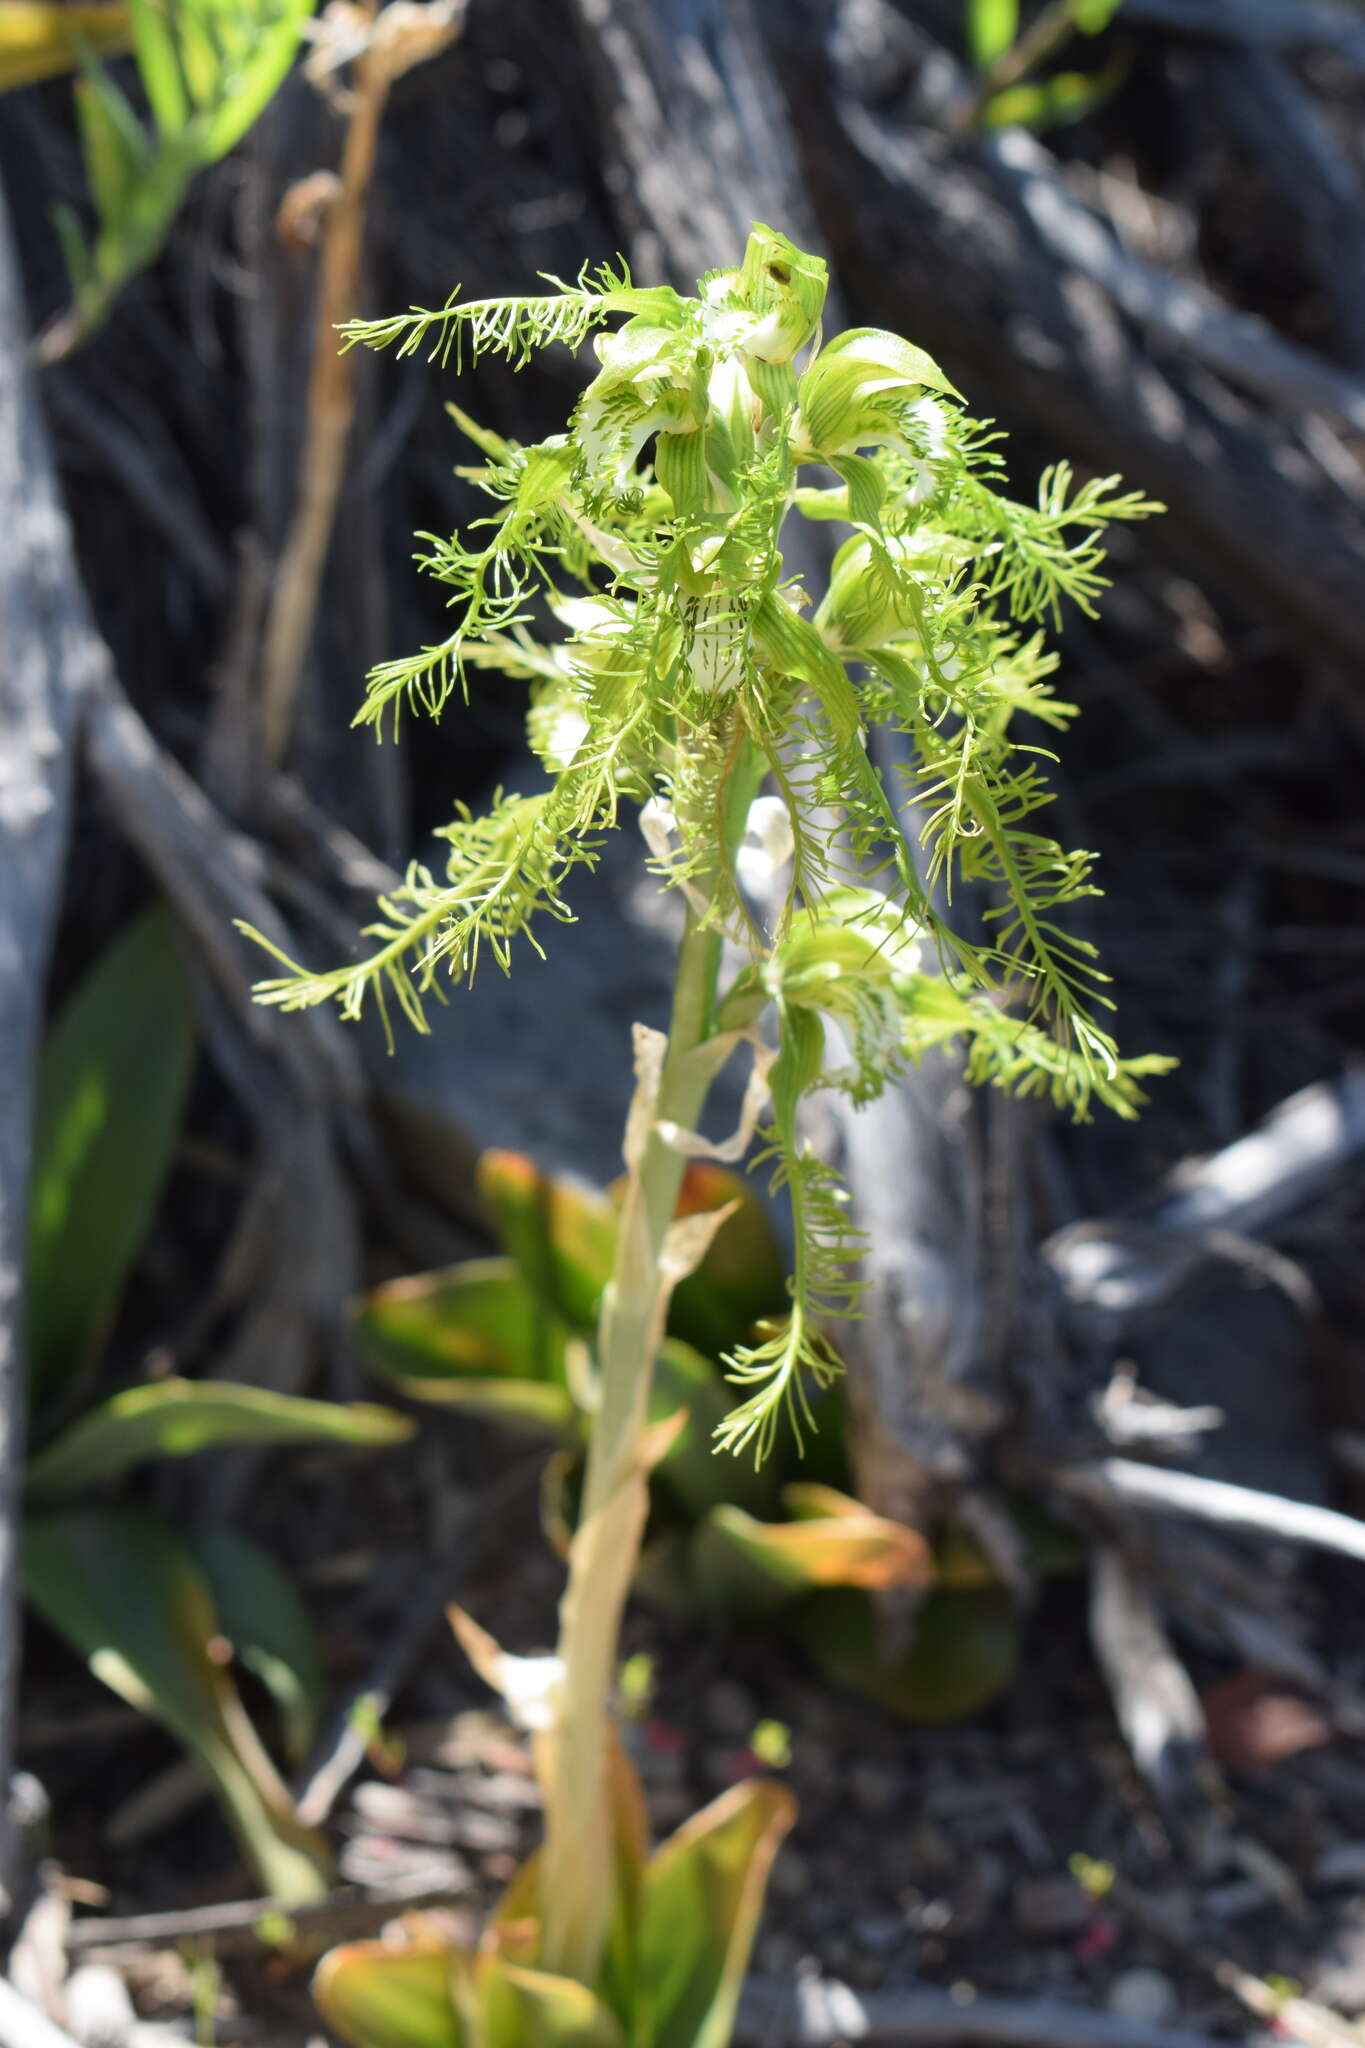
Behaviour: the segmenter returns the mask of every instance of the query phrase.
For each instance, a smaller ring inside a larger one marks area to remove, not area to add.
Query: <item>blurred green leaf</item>
[[[62,1008],[43,1048],[39,1072],[29,1223],[27,1298],[32,1393],[35,1407],[62,1391],[101,1340],[121,1288],[149,1230],[170,1169],[193,1066],[195,1042],[189,990],[168,914],[158,908],[138,918],[105,950]]]
[[[914,1640],[908,1650],[884,1659],[880,1651],[876,1610],[867,1593],[850,1588],[832,1588],[812,1594],[791,1609],[785,1620],[823,1675],[915,1723],[955,1721],[983,1710],[1007,1689],[1017,1670],[1023,1628],[1011,1594],[995,1586],[968,1591],[934,1590],[916,1611]]]
[[[488,1953],[477,1964],[480,2011],[479,2048],[625,2048],[625,2040],[617,2020],[591,1989],[566,1977],[554,1975]]]
[[[364,1404],[342,1405],[289,1396],[234,1382],[193,1381],[174,1378],[124,1391],[78,1419],[29,1463],[26,1482],[29,1499],[47,1501],[117,1479],[148,1458],[190,1456],[213,1447],[246,1442],[283,1443],[320,1442],[371,1447],[401,1441],[413,1434],[413,1421],[391,1410]]]
[[[1019,23],[1018,0],[966,0],[966,23],[969,54],[977,70],[986,70],[1012,47],[1018,35]]]
[[[1021,83],[1004,89],[992,96],[983,110],[981,118],[984,125],[991,128],[1022,126],[1036,131],[1082,119],[1102,103],[1110,88],[1102,76],[1073,72],[1061,72],[1041,81]]]
[[[481,1155],[478,1172],[479,1189],[505,1250],[515,1262],[534,1298],[574,1330],[587,1333],[595,1329],[600,1297],[612,1270],[618,1221],[608,1198],[563,1177],[544,1174],[529,1158],[512,1152],[492,1150]]]
[[[505,1257],[467,1261],[449,1268],[389,1281],[359,1299],[354,1308],[355,1327],[368,1360],[375,1369],[396,1382],[504,1378],[564,1385],[566,1332],[562,1323],[533,1295],[515,1262]]]
[[[264,1891],[288,1906],[322,1899],[330,1886],[330,1859],[324,1839],[299,1825],[287,1793],[255,1734],[227,1670],[218,1617],[205,1579],[178,1536],[145,1511],[124,1507],[30,1516],[24,1532],[23,1576],[26,1595],[45,1621],[86,1660],[95,1676],[139,1710],[162,1722],[203,1765]]]
[[[302,1763],[316,1737],[326,1692],[322,1655],[315,1627],[292,1581],[260,1546],[227,1525],[209,1525],[194,1532],[193,1552],[207,1583],[223,1634],[231,1644],[236,1658],[270,1693],[280,1712],[286,1753],[293,1764]]]
[[[314,0],[273,0],[273,4],[242,4],[226,9],[210,0],[197,0],[211,40],[215,29],[224,58],[213,90],[201,81],[199,98],[207,116],[199,149],[200,164],[209,165],[228,153],[255,122],[282,83],[292,63],[304,24],[313,12]],[[236,30],[227,38],[221,32],[225,18]],[[191,19],[197,9],[190,5]]]
[[[1121,8],[1124,0],[1071,0],[1072,18],[1077,29],[1088,35],[1097,35],[1107,29]]]
[[[150,152],[148,138],[125,96],[95,59],[87,59],[73,92],[85,171],[98,212],[113,213],[125,204],[145,174]]]
[[[134,48],[140,78],[154,117],[163,137],[174,135],[183,128],[189,116],[189,100],[169,16],[170,0],[130,0],[129,10]]]
[[[678,1207],[679,1216],[713,1212],[734,1201],[736,1211],[721,1225],[700,1266],[676,1287],[669,1315],[669,1329],[700,1351],[718,1357],[744,1340],[758,1318],[782,1312],[788,1305],[785,1267],[767,1210],[750,1181],[710,1162],[694,1161],[688,1163]]]
[[[89,250],[72,251],[70,231],[62,237],[71,273],[73,305],[43,338],[40,353],[48,363],[67,355],[93,332],[128,279],[156,259],[194,177],[226,154],[243,136],[281,86],[314,0],[138,0],[132,21],[134,52],[156,126],[146,131],[94,55],[81,52],[86,77],[78,91],[83,150],[97,220]]]
[[[690,1558],[692,1580],[707,1606],[737,1613],[767,1613],[816,1588],[853,1586],[876,1589],[925,1583],[932,1576],[932,1558],[922,1538],[903,1525],[877,1516],[860,1503],[821,1489],[840,1510],[801,1520],[763,1523],[728,1504],[712,1509],[693,1536]]]
[[[455,1972],[462,1960],[450,1944],[429,1937],[400,1945],[376,1940],[338,1946],[323,1957],[313,1980],[313,1995],[329,2027],[353,2048],[464,2048],[468,2035],[458,2012],[454,1994]]]
[[[727,2048],[772,1860],[795,1815],[795,1801],[784,1785],[752,1779],[736,1787],[683,1824],[655,1853],[645,1870],[638,1940],[633,2040],[637,2048]]]

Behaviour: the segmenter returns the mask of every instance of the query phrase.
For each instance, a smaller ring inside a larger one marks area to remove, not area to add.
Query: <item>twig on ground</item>
[[[1110,1691],[1119,1725],[1137,1768],[1162,1803],[1168,1807],[1191,1792],[1204,1751],[1205,1718],[1193,1683],[1173,1650],[1149,1590],[1116,1546],[1100,1543],[1091,1555],[1090,1631],[1096,1654]]]
[[[89,1962],[127,1962],[129,1950],[153,1951],[192,1941],[218,1956],[250,1953],[281,1937],[274,1930],[287,1921],[292,1937],[301,1940],[357,1938],[403,1913],[449,1900],[449,1890],[417,1886],[370,1894],[342,1888],[317,1905],[288,1908],[269,1898],[232,1901],[197,1907],[119,1917],[88,1917],[73,1920],[67,1932],[67,1952]]]
[[[1322,1549],[1365,1562],[1365,1522],[1337,1511],[1185,1472],[1116,1458],[1055,1471],[1050,1476],[1064,1492],[1110,1507],[1119,1502],[1169,1515],[1182,1515],[1236,1529]]]

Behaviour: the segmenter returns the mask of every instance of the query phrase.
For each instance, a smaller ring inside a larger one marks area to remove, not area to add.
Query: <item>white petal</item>
[[[672,805],[664,798],[650,797],[639,813],[639,826],[651,854],[660,862],[671,862],[674,852],[673,843],[677,830],[676,816]]]
[[[549,1731],[555,1725],[557,1698],[565,1676],[563,1660],[555,1656],[521,1657],[502,1652],[497,1661],[497,1683],[511,1715],[518,1726],[529,1732]]]
[[[790,815],[786,803],[778,796],[760,796],[750,806],[743,839],[736,855],[736,869],[740,880],[747,888],[760,889],[790,859],[794,850],[794,839]]]

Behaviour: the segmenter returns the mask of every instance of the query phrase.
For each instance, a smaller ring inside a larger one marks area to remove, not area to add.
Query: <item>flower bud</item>
[[[913,456],[918,454],[911,409],[926,391],[958,395],[935,361],[924,351],[890,333],[874,329],[854,329],[840,335],[823,348],[802,377],[798,389],[799,413],[794,436],[794,452],[798,461],[830,460],[842,453],[873,446],[902,447]]]

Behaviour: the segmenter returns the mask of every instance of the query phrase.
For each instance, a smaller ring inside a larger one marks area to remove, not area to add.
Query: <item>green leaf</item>
[[[58,1014],[43,1050],[39,1072],[28,1244],[28,1338],[34,1406],[58,1394],[98,1345],[159,1204],[172,1161],[194,1061],[194,1028],[188,985],[167,914],[159,908],[138,918],[107,948]]]
[[[909,1649],[885,1660],[880,1653],[876,1610],[866,1592],[842,1588],[819,1591],[801,1602],[784,1619],[822,1673],[909,1721],[934,1723],[960,1720],[989,1706],[1012,1683],[1020,1654],[1022,1627],[1012,1595],[999,1586],[966,1591],[935,1590],[916,1612],[914,1639]]]
[[[683,1824],[655,1853],[645,1871],[639,1932],[637,2005],[633,2035],[635,2048],[727,2048],[771,1863],[795,1816],[795,1801],[784,1785],[752,1779],[734,1788]]]
[[[165,1725],[203,1765],[264,1891],[285,1905],[302,1905],[326,1896],[331,1867],[325,1841],[297,1823],[288,1794],[260,1744],[224,1664],[219,1621],[206,1581],[181,1540],[157,1518],[141,1510],[122,1508],[31,1516],[24,1527],[24,1593],[45,1621],[87,1660],[93,1674],[125,1700]]]
[[[968,0],[966,15],[967,38],[971,60],[978,70],[986,70],[1012,47],[1017,38],[1019,25],[1018,0]]]
[[[482,1154],[478,1174],[480,1193],[490,1212],[504,1249],[514,1259],[534,1297],[575,1330],[592,1331],[595,1327],[601,1294],[611,1273],[617,1232],[616,1214],[606,1197],[563,1177],[546,1175],[524,1155],[496,1150]]]
[[[464,1960],[451,1945],[431,1937],[398,1945],[375,1940],[348,1944],[330,1951],[320,1963],[313,1980],[312,1993],[329,2027],[354,2048],[464,2048],[469,2036],[461,2020],[454,1992],[456,1973]]]
[[[162,137],[174,135],[183,129],[189,114],[189,102],[168,11],[177,0],[129,0],[134,51],[143,88]]]
[[[756,1614],[773,1611],[795,1598],[821,1587],[856,1587],[878,1589],[927,1583],[932,1576],[932,1558],[924,1541],[905,1525],[885,1519],[831,1488],[806,1486],[784,1488],[783,1498],[806,1508],[806,1518],[764,1524],[728,1503],[712,1510],[693,1537],[691,1561],[692,1580],[708,1604],[727,1612]]]
[[[115,220],[145,174],[149,155],[148,139],[125,97],[96,60],[86,59],[83,68],[84,75],[75,83],[74,98],[85,170],[100,221]]]
[[[1121,8],[1124,0],[1071,0],[1073,23],[1079,31],[1088,35],[1097,35],[1106,30]]]
[[[618,2021],[591,1989],[566,1977],[550,1974],[490,1954],[480,1959],[477,1972],[481,2006],[479,2036],[480,2048],[626,2048]]]
[[[52,222],[60,244],[73,297],[78,300],[84,297],[93,283],[92,263],[79,217],[74,208],[64,202],[57,202],[51,210]]]
[[[292,64],[304,24],[313,12],[313,0],[279,0],[278,6],[247,9],[245,48],[251,54],[219,83],[219,103],[202,130],[198,159],[205,167],[226,155],[256,121],[281,85]]]
[[[369,1365],[409,1398],[469,1407],[512,1424],[576,1437],[577,1408],[567,1386],[567,1334],[562,1323],[536,1298],[511,1258],[470,1261],[430,1274],[408,1276],[382,1285],[356,1302],[355,1327]]]
[[[289,1396],[233,1382],[194,1381],[174,1378],[122,1392],[78,1419],[30,1463],[27,1476],[28,1498],[43,1502],[115,1480],[151,1457],[184,1457],[224,1445],[252,1442],[276,1444],[311,1442],[373,1446],[403,1441],[413,1433],[413,1421],[390,1410],[364,1404],[342,1405]]]
[[[356,1329],[370,1364],[378,1371],[398,1381],[508,1377],[563,1382],[564,1328],[538,1303],[512,1259],[500,1257],[467,1261],[448,1268],[389,1281],[358,1299],[353,1310]]]
[[[291,1762],[301,1764],[315,1740],[325,1699],[326,1685],[321,1650],[314,1625],[292,1581],[265,1551],[237,1531],[224,1525],[209,1525],[194,1532],[193,1549],[208,1586],[224,1633],[238,1661],[266,1687],[280,1711],[285,1749]]]

